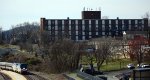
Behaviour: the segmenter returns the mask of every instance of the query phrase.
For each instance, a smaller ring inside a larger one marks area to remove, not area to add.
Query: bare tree
[[[142,18],[147,18],[149,22],[148,22],[148,25],[150,27],[150,13],[149,12],[147,12],[142,16]],[[149,30],[149,34],[150,34],[150,30]],[[150,28],[149,28],[150,29]]]
[[[94,40],[95,46],[96,44],[96,49],[95,56],[98,70],[100,70],[100,68],[104,62],[106,60],[110,57],[111,53],[111,48],[113,47],[112,44],[112,39],[110,38],[100,38],[102,39],[98,39]]]
[[[12,34],[11,32],[12,36],[12,41],[18,40],[16,41],[19,42],[17,41],[21,42],[25,42],[29,40],[27,39],[30,39],[32,35],[32,33],[34,33],[38,31],[39,29],[39,24],[35,23],[31,23],[25,22],[21,24],[17,24],[16,26],[12,26],[12,31],[11,29]]]
[[[150,16],[150,13],[148,12],[147,12],[141,17],[144,18],[148,18],[149,20]]]
[[[10,43],[12,44],[19,45],[21,50],[25,50],[29,52],[33,52],[33,44],[37,43],[39,39],[38,38],[39,24],[38,23],[34,23],[24,22],[25,23],[14,25],[16,26],[12,26],[11,33],[12,37],[11,35],[11,39]]]
[[[46,64],[50,64],[48,65],[52,67],[50,68],[51,72],[61,72],[68,71],[72,71],[78,68],[78,66],[80,58],[80,49],[79,49],[81,45],[77,43],[74,43],[73,41],[66,39],[62,39],[64,40],[58,40],[52,43],[49,48],[47,53],[44,58],[46,62]]]
[[[50,45],[51,39],[50,32],[48,31],[42,31],[44,32],[40,32],[39,37],[40,41],[38,42],[40,42],[39,45],[40,47],[44,46],[42,47],[46,48]]]

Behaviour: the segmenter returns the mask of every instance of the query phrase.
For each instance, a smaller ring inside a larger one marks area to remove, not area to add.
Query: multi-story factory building
[[[101,11],[82,11],[82,19],[72,19],[66,18],[68,19],[51,19],[41,18],[41,31],[49,31],[51,39],[51,40],[60,39],[65,36],[66,37],[71,38],[69,39],[77,41],[80,40],[88,40],[92,38],[96,38],[105,36],[118,37],[122,37],[123,35],[123,31],[131,31],[129,32],[136,31],[148,31],[148,19],[118,19],[120,18],[114,19],[101,19]]]

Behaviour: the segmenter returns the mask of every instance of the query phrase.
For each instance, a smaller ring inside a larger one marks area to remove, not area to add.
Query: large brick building
[[[41,18],[41,31],[49,31],[51,40],[60,39],[64,36],[76,41],[81,40],[88,40],[92,38],[102,37],[105,36],[118,37],[122,37],[123,35],[123,31],[130,31],[131,33],[135,31],[139,31],[140,32],[144,31],[148,31],[148,19],[118,19],[120,18],[114,19],[101,19],[101,11],[82,11],[82,19],[68,19],[70,18],[64,19],[51,19]]]

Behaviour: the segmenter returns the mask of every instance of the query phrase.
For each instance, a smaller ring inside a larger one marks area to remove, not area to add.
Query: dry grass
[[[39,75],[44,78],[48,80],[68,80],[62,75],[64,74],[50,74],[39,72],[31,72],[38,75]]]

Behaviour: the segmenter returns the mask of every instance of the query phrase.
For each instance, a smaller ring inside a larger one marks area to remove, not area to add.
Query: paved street
[[[131,70],[120,70],[122,71],[118,71],[106,72],[104,73],[108,79],[109,80],[118,80],[118,78],[114,76],[124,73],[125,73]]]

